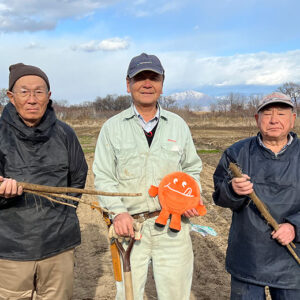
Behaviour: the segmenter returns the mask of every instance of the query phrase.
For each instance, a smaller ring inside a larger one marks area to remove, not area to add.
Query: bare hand
[[[1,182],[0,189],[0,196],[7,198],[11,198],[21,194],[23,193],[23,189],[22,186],[17,187],[17,183],[16,180],[8,178],[3,178],[1,175],[0,178],[0,184]]]
[[[279,225],[279,229],[276,231],[274,230],[271,234],[273,239],[275,239],[281,244],[285,246],[292,242],[295,238],[295,229],[293,225],[289,223],[283,223]]]
[[[195,216],[199,216],[199,215],[198,211],[194,208],[192,209],[190,209],[184,212],[183,215],[188,218],[195,217]]]
[[[192,209],[186,210],[183,214],[185,217],[189,218],[199,216],[199,215],[198,211],[194,208]],[[202,199],[200,199],[199,204],[202,205],[203,205],[203,203]]]
[[[247,195],[253,192],[253,183],[250,182],[250,178],[248,175],[244,174],[241,175],[244,177],[236,177],[232,179],[232,187],[235,193],[239,195]]]
[[[131,217],[129,213],[125,212],[126,213],[121,213],[116,216],[113,221],[114,228],[117,235],[122,236],[131,236],[133,239],[134,237],[133,222],[133,218]]]

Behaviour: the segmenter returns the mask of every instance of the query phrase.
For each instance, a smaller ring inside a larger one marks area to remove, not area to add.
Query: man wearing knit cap
[[[226,259],[226,269],[231,275],[231,300],[260,300],[265,299],[265,287],[268,285],[272,300],[291,300],[300,299],[300,266],[285,246],[293,242],[296,247],[294,251],[300,258],[300,184],[299,180],[300,164],[300,142],[296,134],[291,131],[294,126],[296,115],[294,111],[294,105],[290,97],[279,92],[275,92],[262,98],[258,106],[255,117],[259,131],[258,135],[238,142],[226,149],[220,161],[214,174],[215,191],[213,197],[216,204],[231,209],[233,213]],[[264,203],[279,226],[278,230],[273,230],[260,213],[248,196],[253,190]],[[231,178],[228,166],[230,162],[236,163],[242,170],[244,174],[241,178]]]
[[[133,225],[134,220],[143,221],[142,236],[141,240],[135,242],[130,257],[134,296],[134,300],[142,300],[144,296],[144,289],[147,278],[148,266],[152,265],[158,298],[165,300],[189,300],[191,288],[193,269],[193,256],[192,245],[189,233],[190,228],[188,218],[199,215],[195,209],[187,210],[182,218],[181,231],[173,232],[168,229],[168,225],[161,229],[155,225],[155,221],[161,210],[161,206],[157,197],[150,197],[148,191],[151,185],[158,185],[164,176],[175,171],[180,171],[188,173],[200,184],[201,161],[197,154],[188,126],[178,115],[164,110],[158,103],[159,98],[162,93],[165,71],[160,61],[156,56],[144,53],[132,59],[129,65],[126,79],[127,91],[131,94],[132,100],[131,107],[108,120],[101,129],[96,148],[93,169],[95,176],[95,186],[102,190],[114,192],[131,191],[143,193],[140,197],[124,198],[100,197],[100,204],[116,214],[112,223],[118,236],[134,236]],[[123,282],[117,282],[117,294],[116,299],[125,299]]]
[[[47,75],[38,67],[19,63],[9,66],[9,87],[7,92],[10,102],[5,106],[0,121],[0,269],[0,299],[31,299],[35,293],[37,299],[50,300],[56,299],[63,300],[72,299],[73,284],[74,247],[80,244],[80,230],[75,208],[60,204],[54,204],[42,196],[38,197],[28,193],[23,193],[22,187],[17,186],[17,181],[52,186],[66,186],[84,188],[87,172],[87,166],[82,149],[74,132],[69,126],[58,120],[52,107],[50,85]]]

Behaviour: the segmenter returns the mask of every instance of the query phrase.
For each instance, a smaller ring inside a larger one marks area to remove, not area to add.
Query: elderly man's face
[[[46,111],[49,100],[51,93],[48,91],[46,83],[41,77],[33,75],[27,75],[29,76],[24,76],[18,79],[15,84],[12,92],[7,92],[8,97],[9,97],[11,102],[15,107],[18,113],[23,120],[26,125],[31,127],[37,125],[40,121]]]
[[[163,76],[151,71],[144,71],[139,73],[131,79],[127,79],[127,90],[132,96],[135,105],[140,106],[151,106],[156,105],[156,103],[162,93],[163,83]]]
[[[292,112],[291,108],[281,105],[272,105],[268,106],[257,114],[255,116],[257,123],[257,125],[261,133],[264,140],[273,140],[278,141],[287,138],[288,134],[294,126],[295,118],[296,118],[296,114]]]

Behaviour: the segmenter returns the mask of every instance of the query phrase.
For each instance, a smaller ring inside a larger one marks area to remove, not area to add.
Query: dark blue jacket
[[[233,190],[230,182],[231,178],[228,166],[230,161],[235,162],[241,167],[242,172],[249,175],[254,185],[254,189],[257,195],[267,206],[271,214],[278,223],[288,222],[294,225],[296,232],[295,242],[297,254],[300,258],[300,142],[295,133],[291,133],[293,137],[293,141],[284,152],[276,156],[272,151],[261,146],[258,141],[258,137],[253,137],[237,142],[225,151],[214,174],[215,191],[212,196],[217,205],[230,208],[233,212],[226,259],[226,267],[229,273],[241,280],[252,283],[274,287],[300,289],[300,266],[291,255],[287,248],[271,238],[272,229],[263,218],[253,203],[247,196],[239,196]]]
[[[87,166],[82,149],[74,132],[70,127],[61,121],[57,120],[50,101],[46,112],[38,126],[33,128],[26,126],[19,117],[14,106],[10,103],[5,107],[0,120],[0,175],[21,181],[44,185],[84,188],[87,172]],[[55,204],[44,198],[25,193],[21,196],[8,199],[0,198],[0,258],[15,260],[35,260],[48,257],[74,247],[80,243],[80,230],[75,208],[59,204]]]

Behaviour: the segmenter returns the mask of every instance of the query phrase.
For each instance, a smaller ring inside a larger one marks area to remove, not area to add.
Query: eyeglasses
[[[20,98],[24,99],[24,100],[29,98],[33,92],[33,96],[39,100],[43,100],[47,94],[49,92],[45,90],[36,89],[38,90],[30,90],[22,89],[19,91],[14,91],[13,94],[17,94],[21,97]]]

